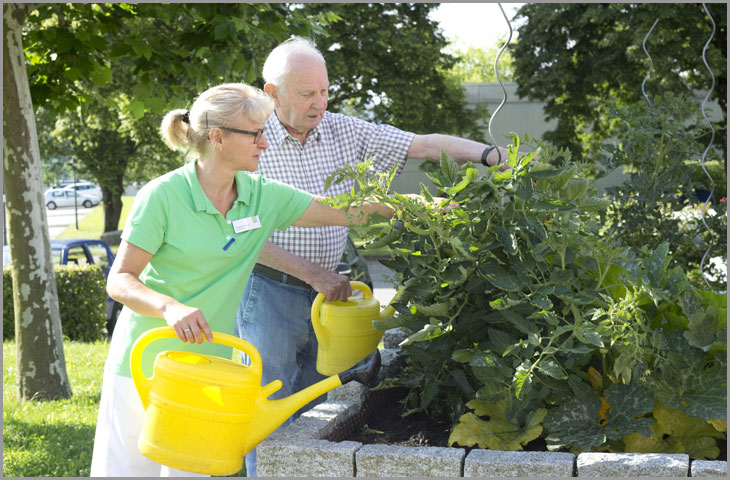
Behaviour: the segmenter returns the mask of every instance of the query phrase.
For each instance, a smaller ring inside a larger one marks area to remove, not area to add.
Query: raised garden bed
[[[413,438],[390,439],[390,443],[365,443],[346,439],[362,434],[364,423],[372,412],[393,400],[383,392],[370,392],[363,386],[353,383],[330,392],[327,401],[304,414],[290,425],[274,433],[258,446],[258,475],[271,477],[326,476],[354,477],[359,476],[449,477],[580,476],[650,476],[673,477],[702,476],[727,476],[726,461],[692,461],[684,454],[584,453],[577,456],[570,453],[538,451],[500,451],[439,446],[431,445],[435,440],[425,430]],[[396,358],[395,349],[382,350],[385,374],[394,366]]]

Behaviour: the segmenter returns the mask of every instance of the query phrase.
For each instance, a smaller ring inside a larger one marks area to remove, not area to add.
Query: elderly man
[[[507,151],[469,140],[440,134],[418,135],[387,125],[378,125],[344,115],[327,112],[329,82],[326,64],[322,54],[307,40],[295,37],[281,44],[270,53],[263,67],[264,91],[275,100],[275,113],[264,123],[269,148],[261,153],[257,174],[286,183],[313,194],[331,196],[351,190],[353,182],[343,182],[324,191],[325,179],[339,167],[373,158],[376,169],[386,172],[396,165],[399,174],[408,158],[440,161],[441,149],[459,163],[472,162],[491,166],[507,159]],[[322,292],[328,301],[346,300],[352,293],[347,277],[333,273],[343,253],[348,231],[343,227],[299,228],[291,227],[285,232],[276,231],[265,247],[249,281],[237,315],[238,334],[258,349],[262,358],[264,384],[279,378],[284,385],[274,398],[288,396],[323,378],[316,370],[317,341],[310,320],[311,305],[318,292]],[[255,450],[245,458],[249,477],[256,474]],[[302,411],[322,401],[321,397],[307,406]]]

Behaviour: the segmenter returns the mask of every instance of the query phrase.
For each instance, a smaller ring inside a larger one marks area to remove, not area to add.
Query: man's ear
[[[264,92],[271,97],[274,101],[276,106],[278,107],[278,92],[277,88],[274,84],[270,83],[266,83],[264,86]]]

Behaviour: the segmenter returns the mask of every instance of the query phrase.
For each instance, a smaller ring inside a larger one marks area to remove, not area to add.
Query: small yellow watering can
[[[326,302],[323,293],[317,295],[311,308],[311,320],[318,343],[318,352],[316,366],[317,371],[324,375],[335,375],[353,366],[375,350],[384,333],[373,326],[373,320],[384,320],[394,314],[395,310],[390,304],[381,311],[379,303],[368,286],[362,282],[352,281],[351,288],[363,291],[364,297],[349,297],[346,302]],[[404,288],[401,288],[390,302],[391,303],[400,295]]]
[[[178,336],[170,327],[162,327],[148,331],[138,339],[132,349],[130,361],[133,380],[145,410],[142,430],[138,442],[140,452],[156,462],[185,471],[213,475],[229,475],[237,473],[241,469],[244,456],[295,412],[315,398],[351,380],[357,380],[364,384],[370,383],[380,366],[380,357],[377,350],[367,365],[325,379],[284,399],[268,400],[269,396],[281,388],[281,380],[276,380],[262,387],[260,383],[262,371],[261,357],[253,345],[234,336],[218,332],[213,333],[213,342],[236,348],[247,354],[251,360],[250,367],[220,357],[179,351],[163,351],[156,357],[153,374],[148,380],[142,372],[141,363],[143,350],[154,340]]]

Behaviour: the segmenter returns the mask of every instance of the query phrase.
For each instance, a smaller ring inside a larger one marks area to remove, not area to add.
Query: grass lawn
[[[89,238],[98,239],[103,232],[104,218],[103,206],[99,205],[90,210],[86,215],[79,219],[79,229],[75,230],[75,224],[68,227],[60,234],[55,238]],[[122,196],[122,202],[123,204],[119,222],[119,229],[122,229],[126,222],[126,219],[133,203],[135,197],[131,196]]]
[[[70,399],[47,402],[30,401],[22,402],[17,401],[15,341],[4,341],[3,346],[3,477],[45,476],[60,477],[83,477],[89,474],[96,420],[101,388],[103,369],[109,346],[107,342],[86,343],[78,342],[64,342],[64,346],[67,371],[73,394]]]

